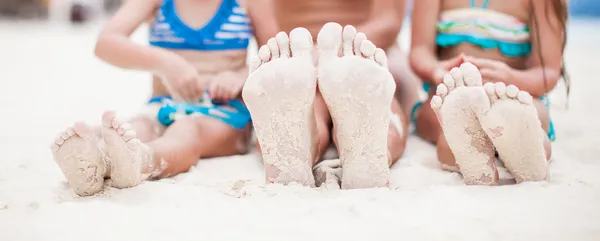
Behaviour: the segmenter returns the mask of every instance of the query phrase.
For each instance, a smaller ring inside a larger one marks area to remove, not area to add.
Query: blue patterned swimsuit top
[[[437,31],[436,44],[441,47],[450,47],[462,43],[468,43],[479,46],[485,49],[496,48],[500,50],[502,54],[511,57],[517,57],[529,55],[531,51],[530,30],[527,25],[515,17],[504,13],[486,8],[489,0],[485,0],[482,7],[476,7],[474,0],[471,0],[471,8],[454,9],[443,12],[437,24]]]
[[[250,24],[250,20],[246,15],[236,0],[223,0],[212,19],[210,19],[206,25],[199,29],[194,29],[185,24],[178,16],[175,5],[175,0],[164,0],[163,5],[158,9],[154,20],[150,28],[150,32],[149,41],[151,45],[164,48],[183,50],[212,51],[246,49],[252,36],[252,29]]]

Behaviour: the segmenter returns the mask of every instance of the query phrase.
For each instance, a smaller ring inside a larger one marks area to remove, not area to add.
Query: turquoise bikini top
[[[198,29],[191,28],[180,19],[177,13],[175,5],[175,0],[163,0],[163,4],[157,11],[156,16],[150,28],[149,41],[151,45],[164,48],[186,50],[208,51],[235,50],[246,49],[253,35],[249,17],[245,13],[244,9],[240,6],[237,0],[223,0],[212,19],[204,26]]]
[[[530,30],[528,26],[515,17],[510,15],[487,8],[489,0],[485,0],[481,7],[475,7],[475,0],[471,0],[471,8],[466,8],[443,11],[437,25],[438,34],[436,38],[436,44],[441,47],[449,47],[457,45],[461,43],[470,43],[481,47],[485,49],[498,48],[502,54],[511,57],[517,57],[529,55],[531,51]]]

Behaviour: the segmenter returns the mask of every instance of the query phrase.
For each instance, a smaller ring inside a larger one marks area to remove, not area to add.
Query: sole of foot
[[[545,134],[543,130],[530,94],[524,91],[520,91],[517,87],[512,85],[507,86],[503,83],[485,83],[484,88],[489,97],[491,104],[491,108],[485,114],[480,117],[482,127],[491,139],[498,152],[500,158],[506,167],[516,179],[517,183],[525,181],[539,181],[546,180],[548,172],[548,163],[545,152],[544,143]]]
[[[347,189],[384,187],[389,185],[389,173],[387,140],[391,116],[390,111],[394,92],[396,87],[392,76],[387,67],[387,58],[384,51],[376,47],[372,42],[368,41],[363,33],[358,33],[354,27],[350,26],[342,27],[336,23],[326,23],[317,36],[317,40],[319,57],[318,62],[318,86],[332,116],[342,168],[341,187]]]
[[[136,186],[150,175],[151,171],[147,170],[151,166],[152,156],[149,148],[136,137],[136,133],[129,124],[117,121],[115,112],[111,111],[106,111],[102,117],[102,134],[105,144],[104,150],[105,157],[110,166],[110,185],[117,188],[126,188]]]
[[[436,95],[432,97],[431,105],[441,125],[445,137],[459,167],[465,183],[471,185],[496,185],[498,181],[498,173],[495,164],[495,150],[492,143],[479,123],[478,113],[484,113],[490,109],[490,103],[482,84],[482,78],[478,69],[472,63],[464,63],[458,68],[453,68],[443,79],[443,83],[438,85]]]
[[[77,195],[82,196],[88,196],[93,195],[99,192],[103,189],[104,181],[104,177],[107,167],[97,146],[97,137],[91,127],[84,123],[78,122],[72,127],[67,129],[59,134],[51,146],[54,159],[59,166],[66,178],[68,183]]]
[[[253,123],[261,150],[266,173],[266,183],[275,183],[288,184],[294,182],[304,185],[314,187],[315,183],[312,171],[312,165],[316,150],[316,132],[313,105],[316,93],[316,72],[313,62],[313,44],[311,34],[305,28],[296,28],[290,32],[289,38],[284,32],[278,33],[275,38],[270,39],[266,45],[260,47],[258,56],[250,61],[250,73],[242,93],[245,102],[253,118]]]

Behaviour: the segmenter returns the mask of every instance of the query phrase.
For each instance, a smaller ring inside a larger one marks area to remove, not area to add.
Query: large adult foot
[[[104,177],[107,170],[107,166],[103,160],[97,145],[97,137],[91,127],[84,123],[78,122],[72,127],[60,133],[51,146],[52,152],[56,161],[66,178],[68,183],[73,189],[75,193],[81,196],[87,196],[95,194],[102,190],[104,182]]]
[[[305,28],[296,28],[290,32],[289,38],[284,32],[280,32],[265,45],[260,48],[258,56],[250,62],[250,75],[243,89],[243,98],[252,116],[254,126],[261,150],[266,173],[266,179],[268,183],[281,183],[286,184],[295,182],[308,186],[315,187],[315,182],[312,172],[312,164],[316,154],[317,135],[313,110],[313,104],[316,92],[316,74],[312,56],[313,46],[311,34]]]
[[[135,186],[149,177],[152,173],[158,169],[154,162],[153,154],[148,146],[144,144],[136,137],[136,133],[129,124],[123,123],[117,120],[115,112],[110,111],[103,113],[102,120],[102,134],[105,144],[103,150],[107,161],[110,167],[110,177],[111,181],[110,185],[117,188],[126,188]]]
[[[387,141],[391,115],[390,114],[391,104],[395,88],[394,80],[387,68],[387,59],[383,50],[377,48],[352,26],[347,26],[343,29],[338,23],[327,23],[320,31],[317,40],[319,56],[318,83],[319,88],[332,116],[342,168],[341,186],[345,189],[381,187],[388,186],[389,182],[389,171]],[[341,49],[342,56],[338,57]]]
[[[490,104],[482,84],[482,78],[478,69],[470,63],[464,63],[458,68],[453,68],[443,79],[443,83],[438,85],[436,94],[431,101],[431,105],[440,123],[449,146],[455,158],[466,184],[487,185],[494,185],[498,183],[498,173],[495,164],[495,151],[493,145],[480,125],[476,113],[483,113],[490,109]]]
[[[517,182],[530,181],[539,181],[547,179],[548,165],[543,144],[545,134],[543,130],[531,97],[527,92],[521,91],[515,86],[511,85],[507,87],[504,83],[486,83],[484,87],[489,97],[492,104],[490,109],[484,114],[480,116],[481,125],[490,138],[497,150],[501,160],[504,162],[505,166],[515,178]]]

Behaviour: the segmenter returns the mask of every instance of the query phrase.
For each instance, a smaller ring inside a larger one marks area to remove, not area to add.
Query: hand
[[[439,62],[437,67],[436,68],[433,73],[432,81],[437,84],[442,83],[444,75],[445,75],[450,72],[451,68],[459,67],[462,63],[466,62],[465,60],[466,56],[463,54],[459,54],[461,55],[458,55],[453,58]]]
[[[210,96],[213,100],[225,102],[232,100],[237,98],[242,89],[245,82],[245,78],[238,73],[230,71],[225,71],[217,75],[210,81],[209,88],[209,92]]]
[[[197,69],[180,56],[173,56],[166,59],[160,67],[159,72],[167,89],[173,96],[175,100],[188,102],[191,103],[197,103],[202,96],[204,87],[204,81],[200,80],[198,77]]]
[[[479,70],[482,76],[484,83],[491,82],[493,83],[498,82],[502,82],[506,83],[511,81],[513,78],[514,69],[513,69],[505,63],[503,62],[487,59],[471,57],[466,57],[464,62],[469,62],[476,66]]]

